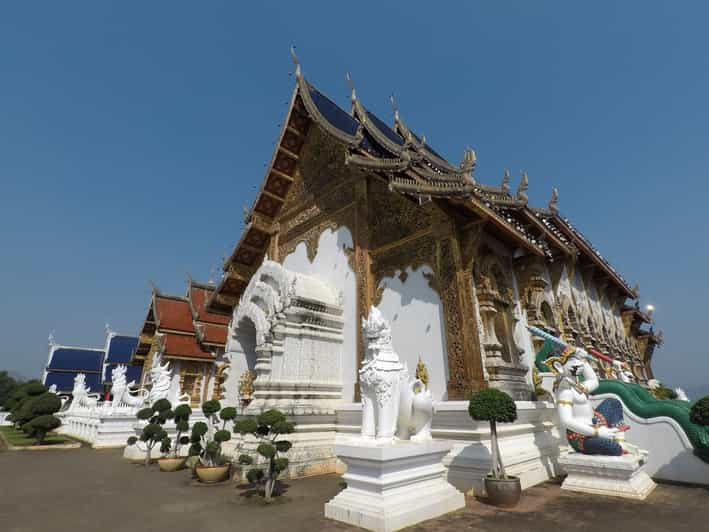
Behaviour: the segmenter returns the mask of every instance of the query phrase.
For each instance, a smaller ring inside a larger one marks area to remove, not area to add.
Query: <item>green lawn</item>
[[[0,429],[6,441],[12,446],[29,446],[34,444],[34,439],[28,437],[25,433],[10,426],[2,426]],[[44,445],[61,444],[70,442],[72,441],[63,436],[51,434],[45,438]]]

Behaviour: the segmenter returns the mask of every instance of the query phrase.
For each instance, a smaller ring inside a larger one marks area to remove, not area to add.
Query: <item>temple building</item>
[[[641,326],[653,320],[637,306],[638,293],[560,210],[558,192],[553,189],[548,206],[530,206],[527,191],[531,181],[525,172],[514,189],[508,171],[501,172],[497,186],[475,175],[476,154],[468,148],[457,165],[448,161],[407,125],[393,100],[393,121],[388,124],[367,109],[352,86],[350,111],[344,110],[306,80],[296,59],[296,84],[275,150],[252,208],[247,212],[243,234],[224,266],[223,278],[209,296],[205,324],[218,323],[223,334],[254,274],[266,257],[293,272],[319,279],[339,291],[344,325],[341,370],[343,403],[357,402],[359,394],[357,371],[365,353],[359,325],[371,306],[376,306],[391,323],[395,349],[411,369],[420,358],[427,367],[435,400],[462,400],[473,390],[489,386],[503,389],[521,401],[533,398],[532,366],[539,345],[526,329],[529,324],[541,327],[576,345],[588,347],[629,365],[641,384],[653,375],[649,366],[654,348],[661,344],[661,335]],[[191,297],[175,298],[154,293],[139,345],[141,356],[161,350],[166,358],[184,363],[185,387],[200,380],[197,395],[211,396],[215,375],[208,370],[222,354],[225,338],[207,346],[190,319]],[[245,323],[231,323],[228,351],[245,354],[250,370],[254,364],[253,349],[239,332]],[[609,362],[598,359],[599,370]]]
[[[206,310],[205,303],[211,296],[215,287],[198,283],[189,278],[185,296],[165,295],[156,288],[153,289],[149,306],[132,359],[135,363],[143,363],[145,368],[150,368],[156,356],[160,356],[163,363],[169,362],[173,373],[180,376],[181,393],[190,395],[192,404],[196,406],[207,400],[221,397],[225,365],[222,357],[227,335],[227,326],[230,320],[229,316],[214,313]],[[144,370],[140,381],[141,385],[149,387],[148,372]]]
[[[101,394],[104,389],[102,379],[105,350],[101,348],[74,347],[56,344],[53,334],[49,336],[49,352],[47,364],[42,377],[42,384],[48,388],[55,386],[58,393],[68,394],[72,392],[75,377],[80,373],[86,374],[86,385],[92,392]]]
[[[72,347],[57,344],[52,334],[49,338],[49,352],[48,361],[41,382],[48,388],[56,384],[57,393],[71,394],[74,384],[74,380],[77,374],[82,373],[86,376],[85,381],[86,385],[92,393],[96,393],[107,398],[111,388],[111,377],[112,371],[119,364],[127,366],[126,376],[129,382],[133,380],[139,383],[142,370],[142,363],[131,363],[132,355],[138,343],[138,338],[116,333],[106,326],[106,341],[103,348]]]
[[[112,331],[108,326],[106,327],[107,337],[105,349],[105,357],[103,363],[102,378],[104,398],[110,393],[112,382],[112,372],[118,365],[122,365],[126,366],[126,378],[128,383],[133,382],[140,383],[143,367],[141,362],[133,363],[132,358],[134,352],[138,344],[138,338],[133,336],[122,335]]]

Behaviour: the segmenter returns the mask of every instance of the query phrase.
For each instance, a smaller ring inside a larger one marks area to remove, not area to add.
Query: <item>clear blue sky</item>
[[[655,370],[668,384],[694,386],[709,381],[706,325],[708,245],[706,203],[709,196],[709,8],[702,2],[402,2],[397,7],[381,2],[303,2],[13,2],[0,6],[0,271],[4,285],[0,301],[0,366],[31,377],[39,374],[46,359],[46,337],[52,329],[61,343],[101,345],[105,321],[121,332],[136,333],[147,307],[151,279],[163,290],[183,293],[187,272],[204,281],[240,236],[243,204],[250,204],[260,183],[293,86],[289,46],[295,43],[307,78],[345,107],[349,103],[345,73],[350,70],[364,104],[390,120],[389,94],[395,92],[404,118],[450,159],[457,162],[468,144],[478,151],[478,180],[498,183],[504,168],[529,171],[531,202],[545,206],[553,185],[560,189],[560,207],[632,283],[640,282],[643,303],[655,303],[658,327],[665,331],[666,343],[656,354]]]

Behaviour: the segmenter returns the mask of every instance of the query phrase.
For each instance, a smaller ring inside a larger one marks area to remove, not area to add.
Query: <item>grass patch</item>
[[[29,438],[25,433],[20,430],[18,430],[11,426],[2,426],[0,429],[6,441],[12,446],[29,446],[34,445],[35,441],[33,438]],[[43,445],[49,445],[71,443],[71,440],[59,435],[50,434],[44,440]]]

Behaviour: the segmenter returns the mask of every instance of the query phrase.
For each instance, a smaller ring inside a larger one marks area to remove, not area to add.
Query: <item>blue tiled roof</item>
[[[320,112],[333,126],[350,135],[355,135],[359,126],[359,122],[357,120],[320,92],[311,85],[310,87],[310,96]]]
[[[142,366],[136,365],[127,365],[126,378],[128,383],[134,380],[139,384],[142,373]],[[104,377],[104,382],[112,382],[112,372],[118,364],[108,364],[106,367]]]
[[[51,360],[47,369],[72,370],[101,372],[103,363],[104,351],[91,350],[78,348],[58,347],[54,349]]]
[[[138,338],[134,337],[118,335],[111,337],[106,356],[106,363],[126,363],[130,362],[133,353],[138,344]]]
[[[79,372],[65,371],[67,372],[48,371],[44,383],[47,388],[54,384],[56,384],[58,392],[67,393],[71,393],[74,385],[74,379]],[[90,391],[96,393],[101,393],[103,389],[99,373],[87,373],[85,382]]]

